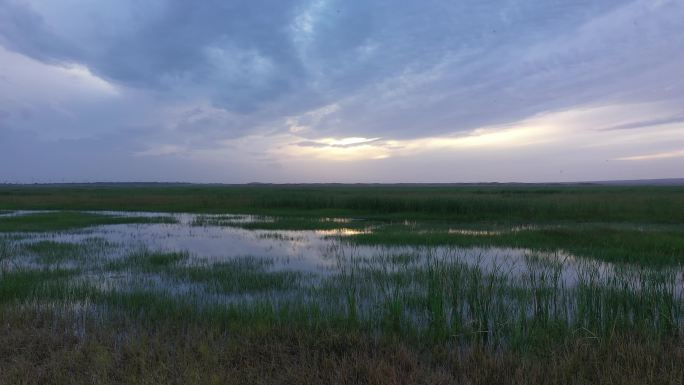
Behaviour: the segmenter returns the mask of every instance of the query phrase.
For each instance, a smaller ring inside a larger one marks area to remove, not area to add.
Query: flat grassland
[[[495,185],[439,185],[247,185],[231,186],[163,185],[156,187],[143,185],[134,187],[85,185],[72,187],[30,186],[0,186],[0,210],[106,210],[210,213],[251,213],[277,215],[335,216],[366,216],[385,219],[444,219],[462,222],[544,222],[548,221],[657,223],[664,224],[682,224],[684,220],[684,186],[668,186],[619,187],[590,185]]]
[[[141,384],[145,383],[200,384],[318,384],[322,383],[365,384],[461,383],[470,384],[683,384],[684,376],[684,187],[565,185],[261,185],[255,186],[119,185],[43,186],[0,186],[0,384]],[[313,239],[324,246],[315,258],[325,269],[301,268],[283,248],[283,259],[254,255],[204,258],[182,248],[130,247],[123,233],[138,241],[153,228],[153,236],[181,246],[174,234],[237,237],[295,248]]]

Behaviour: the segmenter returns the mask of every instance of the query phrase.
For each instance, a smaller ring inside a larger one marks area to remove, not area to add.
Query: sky
[[[684,178],[684,0],[418,0],[0,0],[0,183],[172,181],[222,183],[273,182],[552,182],[670,178]]]

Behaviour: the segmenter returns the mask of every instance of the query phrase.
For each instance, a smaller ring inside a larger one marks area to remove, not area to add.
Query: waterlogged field
[[[252,188],[179,188],[174,195],[165,189],[119,188],[63,190],[42,188],[0,189],[0,383],[639,383],[684,383],[684,220],[681,188],[585,188],[573,187],[496,189],[384,188],[372,208],[369,198],[378,193],[377,188]],[[154,195],[167,202],[182,202],[177,210],[160,211]],[[471,202],[489,213],[453,209]],[[189,206],[210,196],[218,197],[203,209]],[[320,208],[327,193],[330,207]],[[358,209],[346,207],[356,200]],[[501,213],[497,220],[492,205]]]

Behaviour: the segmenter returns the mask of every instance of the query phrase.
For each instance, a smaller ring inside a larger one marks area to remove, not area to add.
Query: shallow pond
[[[410,324],[426,329],[435,319],[435,302],[445,321],[474,325],[481,314],[492,314],[488,328],[508,326],[512,316],[522,323],[529,319],[547,319],[550,315],[571,324],[602,320],[604,311],[619,309],[621,320],[659,327],[663,308],[676,326],[684,321],[683,278],[681,268],[673,267],[664,271],[612,264],[576,257],[562,250],[540,252],[522,248],[441,246],[437,247],[358,245],[350,241],[349,235],[374,231],[375,227],[332,218],[323,219],[338,225],[328,230],[249,230],[241,226],[276,222],[275,218],[240,215],[211,215],[121,212],[96,212],[117,217],[172,217],[174,222],[101,225],[67,231],[0,234],[0,271],[34,269],[42,272],[62,269],[70,273],[52,281],[56,286],[29,296],[31,304],[67,308],[98,297],[101,305],[119,301],[114,293],[153,293],[152,297],[169,298],[202,306],[248,304],[239,311],[248,311],[253,303],[266,304],[275,312],[306,307],[337,316],[348,315],[352,308],[358,309],[359,316],[372,323],[384,324],[388,309],[398,309],[395,315]],[[451,233],[478,237],[484,233],[453,227]],[[64,300],[55,302],[51,290],[64,290]],[[4,215],[30,215],[32,211],[20,211]],[[659,311],[642,313],[643,308]],[[517,232],[519,227],[501,231]]]
[[[356,245],[344,239],[349,235],[373,231],[372,227],[344,228],[349,219],[326,218],[325,220],[339,224],[340,228],[329,230],[249,230],[237,226],[254,222],[268,222],[272,218],[247,215],[222,215],[134,212],[97,211],[92,213],[123,217],[173,217],[177,223],[123,224],[94,226],[83,229],[45,233],[11,233],[2,235],[6,238],[14,237],[21,244],[49,241],[74,244],[80,244],[95,240],[114,246],[98,250],[96,257],[110,259],[120,258],[140,250],[155,252],[187,252],[191,263],[218,263],[245,257],[268,260],[271,271],[295,271],[327,276],[354,268],[364,269],[383,268],[396,269],[398,265],[412,264],[416,266],[423,266],[428,263],[458,263],[481,268],[485,272],[503,273],[511,277],[526,277],[540,272],[557,278],[562,285],[573,286],[581,272],[589,271],[602,277],[610,277],[617,268],[611,264],[576,257],[562,250],[543,252],[520,248],[496,247],[469,247],[465,248],[450,246],[425,247],[417,246],[378,246]],[[16,216],[49,211],[14,211],[3,216]],[[474,236],[480,235],[477,231],[467,230]],[[450,230],[465,234],[466,230]],[[222,225],[206,225],[206,223],[218,223]],[[520,228],[512,228],[513,233]]]

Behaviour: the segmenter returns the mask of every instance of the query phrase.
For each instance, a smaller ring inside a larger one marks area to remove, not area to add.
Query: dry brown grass
[[[279,329],[237,332],[197,326],[160,325],[153,327],[120,324],[106,328],[89,323],[84,329],[82,322],[42,314],[0,311],[0,384],[321,384],[640,384],[684,384],[684,344],[680,341],[651,343],[626,336],[602,343],[580,339],[563,344],[549,351],[523,354],[480,347],[418,346],[397,340],[378,340],[355,334],[338,333],[330,331],[308,332]]]

